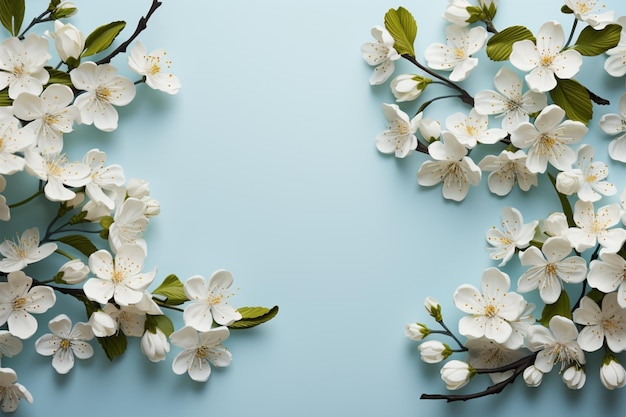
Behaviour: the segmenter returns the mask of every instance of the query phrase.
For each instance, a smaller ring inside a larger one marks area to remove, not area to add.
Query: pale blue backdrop
[[[16,416],[41,416],[53,409],[64,415],[221,416],[456,416],[481,414],[485,416],[568,415],[615,415],[626,408],[624,393],[601,389],[595,362],[590,365],[587,385],[580,393],[567,390],[556,372],[548,376],[540,388],[530,389],[520,380],[500,395],[458,404],[418,400],[421,393],[444,392],[437,365],[421,364],[415,344],[403,336],[406,322],[429,321],[422,304],[428,294],[440,300],[453,328],[457,316],[450,298],[455,288],[465,282],[478,285],[483,269],[494,264],[486,255],[485,230],[499,223],[503,206],[518,206],[528,220],[544,217],[559,206],[546,182],[526,197],[516,190],[508,198],[495,198],[486,189],[486,177],[461,205],[443,200],[440,187],[428,189],[417,186],[416,173],[424,157],[396,160],[375,151],[374,137],[387,126],[379,105],[393,100],[388,86],[369,87],[370,68],[361,58],[360,45],[371,40],[370,27],[382,23],[386,10],[403,5],[415,14],[419,27],[416,49],[419,57],[430,43],[445,40],[442,14],[448,1],[268,0],[193,1],[166,0],[140,38],[149,50],[165,47],[184,88],[173,98],[141,86],[137,100],[122,110],[119,130],[107,135],[85,127],[66,137],[67,147],[77,159],[94,146],[106,150],[110,162],[123,164],[127,176],[149,180],[153,196],[161,202],[162,214],[150,223],[147,268],[157,267],[161,278],[172,272],[184,279],[196,274],[207,276],[220,267],[231,270],[235,278],[234,305],[280,305],[278,318],[254,330],[235,333],[225,343],[233,354],[232,366],[215,371],[206,385],[171,373],[172,351],[167,361],[153,365],[140,353],[138,343],[131,343],[128,354],[111,364],[99,350],[93,359],[78,363],[68,376],[60,376],[29,345],[19,357],[2,363],[14,368],[35,397],[34,405],[21,404]],[[125,38],[151,3],[147,0],[95,2],[77,0],[79,14],[70,21],[86,32],[101,24],[120,19],[128,21]],[[568,29],[572,19],[559,13],[560,1],[503,2],[495,25],[525,24],[535,32],[546,19],[559,19]],[[617,99],[625,84],[593,69],[579,76],[615,103],[606,112],[617,112]],[[485,89],[497,67],[480,53],[482,72],[474,77]],[[596,157],[607,162],[607,137],[598,131],[597,116],[591,126],[601,144]],[[611,177],[621,191],[626,184],[624,167],[611,165]],[[28,1],[28,18],[37,14],[47,1]],[[443,104],[432,107],[431,117],[450,115],[452,109]],[[619,7],[618,16],[626,12],[620,0],[612,0],[607,7]],[[479,84],[469,80],[464,86],[475,94]],[[128,75],[123,59],[113,62]],[[487,384],[485,380],[470,384],[475,390]]]

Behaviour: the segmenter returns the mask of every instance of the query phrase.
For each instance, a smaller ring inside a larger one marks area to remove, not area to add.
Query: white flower
[[[470,149],[475,147],[478,143],[489,144],[494,144],[507,136],[506,130],[495,128],[489,129],[488,125],[489,121],[488,116],[478,114],[474,107],[467,116],[463,113],[455,113],[447,117],[445,124],[446,128],[455,135],[460,144]]]
[[[405,336],[412,340],[419,341],[423,340],[429,333],[430,335],[430,329],[424,325],[420,323],[410,323],[405,326]]]
[[[46,31],[46,35],[55,40],[55,47],[59,56],[63,62],[67,62],[69,58],[78,59],[81,55],[85,46],[85,37],[83,33],[71,24],[64,24],[59,20],[55,20],[54,25],[55,31],[53,32]]]
[[[210,278],[208,284],[202,276],[195,276],[190,278],[185,282],[184,287],[185,295],[192,301],[185,309],[183,315],[185,325],[190,326],[199,331],[208,331],[212,326],[213,321],[221,325],[229,325],[241,318],[241,314],[226,302],[230,295],[223,293],[233,284],[233,278],[230,272],[223,270],[218,270],[213,273]]]
[[[608,167],[605,163],[593,160],[594,156],[594,150],[592,146],[586,144],[581,146],[578,152],[578,160],[576,164],[577,168],[559,173],[557,176],[557,188],[559,192],[567,195],[571,195],[577,193],[580,200],[594,202],[600,200],[602,195],[609,196],[614,195],[617,191],[615,185],[604,180],[608,175]]]
[[[550,21],[543,24],[536,35],[536,44],[529,40],[518,41],[513,44],[510,60],[511,64],[521,71],[531,71],[524,77],[530,89],[537,92],[546,92],[555,88],[557,84],[556,77],[563,79],[570,79],[577,74],[582,64],[582,58],[579,52],[573,49],[563,50],[565,38],[561,24],[555,21]]]
[[[531,246],[519,255],[521,266],[532,266],[519,278],[517,287],[518,291],[524,293],[539,288],[541,299],[547,304],[552,304],[558,300],[562,290],[562,282],[571,283],[578,283],[585,280],[587,272],[586,261],[579,256],[567,256],[573,251],[568,239],[559,236],[547,238],[540,251],[537,247]]]
[[[106,158],[106,154],[98,149],[92,149],[86,153],[83,159],[83,163],[91,169],[90,180],[86,185],[86,192],[90,199],[96,203],[101,203],[106,206],[109,210],[113,210],[115,206],[114,200],[103,191],[110,190],[115,187],[121,187],[124,183],[125,179],[123,169],[120,165],[116,164],[105,166]]]
[[[93,332],[96,337],[106,337],[111,336],[117,333],[118,329],[118,322],[109,315],[103,311],[96,311],[91,314],[88,323],[91,327]]]
[[[610,142],[608,149],[610,157],[617,161],[626,162],[626,94],[624,94],[620,97],[619,106],[619,114],[606,114],[602,116],[599,123],[600,127],[606,134],[613,135],[619,135]],[[626,60],[626,53],[625,51],[624,59]],[[626,25],[626,18],[624,22]],[[626,70],[626,65],[624,67]]]
[[[477,113],[485,115],[496,115],[502,119],[501,125],[507,132],[511,132],[521,123],[529,121],[529,114],[537,112],[547,106],[547,96],[543,93],[528,91],[522,94],[522,81],[513,71],[506,67],[502,67],[496,74],[494,78],[494,85],[498,91],[488,90],[482,90],[475,95],[474,107]]]
[[[438,322],[442,321],[441,309],[441,305],[440,304],[437,300],[432,297],[426,297],[424,302],[424,306],[427,312]]]
[[[7,368],[0,368],[0,394],[1,408],[3,412],[14,412],[18,407],[20,399],[25,399],[28,403],[33,403],[33,398],[29,391],[21,384],[16,382],[17,380],[17,375],[14,370]]]
[[[468,339],[464,345],[468,350],[468,361],[471,366],[475,368],[484,368],[489,369],[501,367],[512,363],[519,359],[524,355],[524,351],[517,349],[512,349],[504,345],[497,343],[492,340],[485,338],[480,338],[476,339]],[[488,373],[493,383],[498,383],[505,380],[515,373],[512,369],[505,372],[500,372]]]
[[[522,123],[511,133],[511,143],[518,148],[528,148],[527,166],[532,173],[544,173],[548,162],[561,171],[569,169],[576,159],[576,153],[567,145],[579,142],[588,131],[587,127],[581,122],[569,120],[562,121],[565,116],[565,111],[557,105],[549,105],[542,110],[535,120],[534,125],[528,122]]]
[[[22,341],[18,338],[13,335],[7,330],[0,330],[0,359],[3,357],[12,357],[18,354],[22,351],[23,345]]]
[[[470,73],[478,64],[478,59],[472,56],[482,48],[487,38],[487,30],[481,26],[476,26],[470,29],[456,25],[450,25],[445,28],[447,41],[447,45],[436,43],[429,46],[424,53],[429,67],[439,70],[452,71],[449,77],[451,81],[458,82],[466,79]]]
[[[577,227],[572,227],[563,233],[570,241],[575,249],[579,252],[586,250],[595,246],[597,242],[603,247],[605,251],[614,253],[618,251],[626,240],[626,230],[622,228],[608,229],[618,224],[621,216],[619,204],[612,204],[604,206],[598,209],[597,214],[594,210],[593,203],[579,200],[575,203],[574,210],[574,221]]]
[[[527,332],[527,347],[534,352],[538,352],[534,365],[540,371],[544,373],[550,372],[557,362],[561,362],[561,371],[572,365],[585,365],[585,359],[584,353],[576,340],[578,336],[578,331],[575,324],[570,320],[564,317],[558,315],[551,318],[549,325],[549,329],[541,325],[534,325],[529,328]]]
[[[157,327],[154,332],[146,329],[141,340],[141,352],[152,362],[157,362],[165,360],[167,354],[170,350],[170,345],[164,333]]]
[[[490,191],[495,194],[501,196],[509,194],[516,182],[522,191],[528,191],[531,186],[538,186],[537,175],[529,170],[526,165],[527,154],[521,150],[513,152],[504,149],[498,156],[492,155],[487,155],[480,161],[478,165],[481,170],[489,172],[488,179],[488,186]]]
[[[608,74],[614,77],[620,77],[626,74],[626,16],[622,16],[617,19],[617,24],[621,25],[622,29],[621,30],[619,43],[613,48],[609,49],[606,53],[609,56],[605,62],[604,67]]]
[[[456,390],[461,388],[466,385],[475,374],[475,370],[467,363],[457,360],[451,360],[444,364],[440,372],[441,378],[446,384],[447,389],[452,390]]]
[[[580,306],[573,312],[573,318],[574,322],[585,326],[580,332],[578,338],[578,342],[582,349],[588,352],[592,352],[600,349],[603,345],[605,339],[608,347],[612,352],[616,353],[626,350],[626,309],[624,309],[617,303],[617,293],[613,292],[605,295],[602,300],[602,307],[601,309],[595,301],[588,297],[583,297],[580,302]]]
[[[418,142],[415,134],[420,124],[422,117],[422,113],[409,120],[408,115],[404,112],[395,104],[383,104],[382,105],[385,117],[389,123],[387,130],[379,134],[376,138],[376,146],[379,151],[386,154],[395,153],[396,158],[403,158],[410,154],[417,146]]]
[[[123,306],[123,305],[118,308],[115,305],[108,303],[103,307],[102,311],[108,315],[117,322],[117,328],[121,330],[126,336],[133,337],[141,337],[144,333],[146,318],[146,313],[142,311],[134,305]]]
[[[470,15],[466,8],[473,6],[466,0],[449,0],[449,3],[442,17],[449,22],[459,26],[467,26],[469,23]]]
[[[600,252],[600,260],[591,260],[589,267],[589,273],[587,279],[590,286],[599,290],[605,293],[609,293],[617,290],[617,302],[621,308],[626,308],[626,287],[625,283],[626,277],[626,260],[621,256],[617,254],[605,252]]]
[[[529,387],[537,387],[541,384],[543,377],[543,373],[536,366],[532,365],[524,369],[523,376],[524,380]]]
[[[413,74],[400,74],[391,81],[390,86],[393,94],[398,102],[402,102],[411,101],[417,99],[432,81],[432,80],[425,77]]]
[[[138,199],[142,199],[150,195],[150,186],[148,182],[142,179],[133,178],[128,181],[126,185],[126,193],[129,197]]]
[[[227,327],[222,326],[210,329],[208,331],[198,333],[193,327],[186,326],[171,334],[170,341],[175,345],[185,349],[175,357],[172,366],[174,373],[181,375],[187,372],[192,380],[202,382],[208,380],[211,372],[210,363],[218,367],[224,367],[229,365],[232,359],[231,354],[221,344],[229,335],[229,331]]]
[[[7,175],[11,175],[24,169],[25,163],[24,159],[16,153],[23,151],[35,143],[35,136],[30,130],[20,129],[18,120],[12,116],[8,118],[0,118],[0,174]]]
[[[83,287],[85,294],[90,300],[105,304],[112,298],[122,307],[140,302],[143,297],[143,291],[152,283],[157,270],[145,273],[142,272],[146,255],[143,249],[137,245],[127,244],[118,248],[115,258],[106,250],[99,250],[89,256],[89,268],[96,277],[88,280]]]
[[[90,271],[87,265],[86,265],[79,259],[73,259],[63,264],[60,268],[58,272],[63,274],[61,278],[64,283],[71,284],[77,284],[83,281],[88,275]]]
[[[513,330],[512,334],[509,338],[503,345],[505,347],[512,350],[518,350],[523,347],[527,329],[532,325],[536,323],[536,319],[532,314],[536,307],[533,303],[527,303],[526,307],[517,320],[509,322]]]
[[[427,363],[438,363],[450,356],[453,353],[449,346],[439,341],[432,340],[421,343],[418,347],[422,360]]]
[[[181,86],[178,78],[167,71],[171,66],[171,61],[166,58],[166,52],[162,49],[158,49],[148,54],[144,45],[139,41],[129,50],[128,59],[129,66],[132,70],[145,77],[146,83],[149,87],[158,90],[171,94],[175,94],[179,91]]]
[[[607,25],[613,23],[614,15],[614,11],[609,11],[603,12],[605,5],[598,5],[598,0],[564,0],[566,6],[571,10],[572,10],[576,18],[587,23],[596,30],[604,29]]]
[[[612,390],[616,388],[623,388],[626,384],[626,371],[622,365],[613,357],[609,357],[609,360],[604,360],[602,365],[600,369],[600,379],[605,388]]]
[[[71,370],[74,365],[74,357],[81,359],[86,359],[92,357],[94,352],[92,347],[87,341],[91,340],[94,336],[91,327],[85,323],[77,323],[73,328],[70,318],[64,314],[61,314],[49,321],[49,328],[51,332],[40,337],[35,343],[35,348],[38,353],[44,356],[53,356],[52,365],[59,374],[66,374]]]
[[[522,296],[514,292],[509,292],[510,280],[508,275],[495,268],[488,268],[483,273],[480,291],[471,285],[465,284],[458,287],[453,296],[455,305],[459,310],[469,315],[461,318],[459,322],[459,330],[460,334],[474,338],[485,337],[499,343],[504,343],[511,336],[513,329],[510,323],[519,319],[526,308],[527,303]]]
[[[17,241],[12,241],[6,240],[0,244],[0,252],[4,257],[0,262],[0,271],[5,272],[11,272],[24,269],[27,265],[37,262],[51,255],[57,248],[57,244],[51,242],[40,245],[39,229],[35,228],[31,228],[24,231],[21,236]]]
[[[131,197],[126,199],[122,204],[117,207],[114,216],[114,221],[109,228],[109,243],[113,251],[117,252],[121,246],[128,244],[139,245],[147,254],[147,246],[145,240],[140,236],[147,227],[148,223],[148,219],[145,215],[146,205],[143,201]]]
[[[7,323],[9,332],[20,339],[26,339],[32,336],[36,332],[38,325],[36,320],[31,313],[38,314],[44,313],[56,303],[56,296],[53,290],[47,286],[38,286],[31,288],[33,280],[21,271],[16,271],[8,273],[6,282],[0,282],[0,325]]]
[[[13,99],[17,98],[21,93],[26,92],[39,96],[43,89],[43,85],[47,83],[49,79],[49,73],[43,68],[51,56],[48,52],[48,44],[47,40],[31,32],[25,39],[23,43],[16,37],[12,37],[7,39],[0,44],[0,79],[0,89],[8,88],[9,97]]]
[[[577,390],[582,388],[586,381],[586,375],[583,368],[582,368],[575,365],[568,368],[563,372],[562,377],[563,382],[567,385],[568,388]]]
[[[535,229],[538,225],[538,221],[533,221],[524,225],[523,215],[517,209],[510,207],[504,207],[502,213],[501,230],[493,227],[487,231],[486,236],[487,242],[493,247],[489,249],[491,259],[496,260],[501,260],[500,266],[505,265],[512,257],[515,253],[515,249],[523,249],[527,248],[535,233]]]
[[[25,128],[32,131],[36,137],[37,145],[43,153],[59,153],[63,147],[63,133],[72,132],[74,121],[80,122],[80,114],[77,107],[73,105],[74,95],[70,87],[59,84],[53,84],[46,88],[40,96],[28,93],[20,94],[13,103],[13,111],[16,117],[25,121],[29,121]]]
[[[132,81],[118,74],[116,68],[109,64],[98,65],[93,62],[85,62],[70,72],[71,81],[76,88],[85,91],[75,99],[75,104],[79,109],[82,123],[92,125],[103,131],[112,131],[117,128],[119,116],[114,106],[123,106],[129,104],[135,97],[136,89]]]
[[[428,148],[429,154],[435,161],[425,161],[421,166],[417,175],[418,183],[423,186],[433,186],[443,181],[443,188],[442,190],[444,198],[458,201],[462,201],[466,196],[469,190],[470,185],[476,185],[480,182],[481,174],[481,170],[467,154],[467,148],[460,144],[452,132],[443,132],[441,141],[436,141],[430,144]]]
[[[75,187],[80,187],[85,185],[89,180],[90,170],[88,166],[78,162],[69,162],[66,154],[50,153],[52,154],[41,154],[35,149],[29,149],[25,151],[26,163],[26,170],[31,174],[46,182],[44,190],[47,199],[51,201],[69,201],[75,197],[76,193],[64,186]]]
[[[556,212],[550,214],[541,224],[543,232],[549,236],[562,236],[565,231],[569,228],[565,214],[561,212]]]
[[[393,74],[395,67],[394,61],[401,57],[394,48],[394,39],[385,28],[377,25],[371,29],[371,34],[377,42],[367,43],[363,44],[361,48],[362,55],[365,61],[370,65],[375,67],[374,72],[369,80],[371,85],[379,85],[383,83]]]

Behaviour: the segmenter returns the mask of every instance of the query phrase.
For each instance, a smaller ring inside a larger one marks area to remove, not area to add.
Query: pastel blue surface
[[[36,399],[33,405],[22,402],[15,416],[41,416],[53,409],[64,415],[221,416],[456,416],[592,415],[617,415],[626,408],[624,392],[608,392],[599,385],[596,359],[590,364],[587,385],[580,393],[568,390],[554,371],[538,389],[530,389],[520,380],[500,395],[460,404],[418,400],[421,393],[444,393],[438,366],[421,363],[415,343],[404,337],[404,324],[416,321],[429,322],[422,303],[427,294],[440,300],[453,328],[458,315],[451,301],[453,291],[462,283],[479,284],[483,269],[494,264],[486,254],[485,230],[499,223],[503,206],[516,206],[527,220],[542,218],[560,207],[546,182],[526,195],[517,190],[504,199],[489,194],[485,177],[461,205],[442,199],[440,187],[419,188],[415,175],[425,157],[415,155],[402,161],[377,153],[373,138],[387,127],[379,104],[393,101],[388,85],[369,87],[368,80],[372,70],[361,58],[360,44],[371,41],[370,27],[382,23],[385,11],[403,5],[415,14],[420,29],[415,47],[420,58],[428,44],[445,41],[444,0],[425,2],[334,0],[247,0],[217,1],[165,0],[140,38],[149,50],[165,47],[184,88],[173,98],[141,86],[136,101],[120,110],[120,129],[108,135],[83,126],[66,138],[66,147],[76,159],[95,146],[107,152],[109,162],[122,164],[128,178],[137,177],[151,182],[151,193],[162,205],[162,214],[151,222],[147,236],[149,251],[146,268],[157,267],[161,278],[172,272],[184,279],[197,274],[207,277],[220,267],[232,271],[237,289],[232,305],[280,305],[280,314],[270,323],[249,331],[234,332],[225,343],[234,356],[231,367],[215,370],[206,385],[170,371],[176,347],[165,362],[154,365],[146,360],[134,339],[126,355],[111,364],[100,351],[90,360],[78,362],[69,375],[59,376],[29,344],[18,358],[3,360],[3,366],[13,367]],[[79,15],[69,20],[85,32],[112,20],[127,20],[126,38],[151,1],[90,2],[78,0]],[[495,25],[525,24],[535,32],[545,20],[556,19],[569,29],[572,17],[560,14],[560,1],[502,2]],[[597,71],[604,57],[598,57],[596,66],[577,77],[613,103],[608,110],[595,108],[598,114],[615,113],[624,82]],[[491,87],[491,79],[500,64],[489,62],[482,51],[480,68],[464,86],[472,92]],[[597,116],[590,126],[598,141],[597,159],[608,162],[607,138],[597,127]],[[624,167],[612,163],[610,177],[622,191],[626,185]],[[443,118],[458,106],[449,102],[434,105],[429,116]],[[62,298],[52,315],[65,311],[65,300],[79,318],[83,309]],[[48,3],[35,0],[26,13],[28,20]],[[626,14],[622,1],[612,0],[606,6]],[[124,60],[113,62],[129,76]],[[473,389],[488,385],[485,380],[471,383]],[[398,72],[412,70],[403,62]],[[43,320],[38,335],[47,332]]]

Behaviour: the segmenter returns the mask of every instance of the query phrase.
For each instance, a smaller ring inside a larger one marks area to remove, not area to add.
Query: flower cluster
[[[598,373],[600,381],[609,391],[626,385],[626,373],[617,356],[626,349],[626,191],[608,181],[609,165],[596,159],[594,147],[585,141],[592,121],[609,136],[608,154],[613,161],[626,162],[626,93],[619,98],[618,111],[592,120],[594,104],[611,104],[575,79],[588,57],[606,56],[602,71],[615,78],[626,75],[626,20],[592,1],[566,1],[560,11],[573,22],[568,39],[560,21],[547,21],[534,32],[520,24],[499,30],[494,25],[499,3],[495,0],[450,0],[444,12],[446,42],[432,44],[424,51],[425,63],[418,59],[413,46],[418,26],[410,12],[402,7],[387,11],[383,26],[375,27],[375,42],[364,44],[361,50],[366,63],[377,66],[370,84],[382,84],[392,76],[399,56],[416,68],[418,74],[399,74],[390,81],[391,92],[401,106],[419,105],[413,118],[397,104],[383,104],[383,112],[389,127],[375,139],[378,151],[403,159],[415,152],[428,156],[417,172],[417,182],[424,187],[442,184],[444,198],[462,202],[472,186],[480,185],[483,172],[488,172],[487,186],[494,195],[507,196],[516,185],[525,193],[538,186],[541,175],[549,178],[562,209],[527,223],[518,208],[506,207],[501,214],[500,226],[487,230],[488,256],[498,264],[483,271],[480,288],[467,284],[459,286],[453,296],[454,306],[464,314],[455,333],[445,324],[439,303],[428,296],[424,306],[441,328],[415,323],[406,326],[406,336],[418,342],[423,362],[442,363],[441,377],[450,391],[460,389],[478,374],[488,374],[493,383],[487,389],[470,394],[423,394],[425,399],[465,400],[500,392],[521,374],[528,387],[540,386],[543,376],[556,366],[568,388],[579,389],[585,385],[587,356],[598,351],[604,356]],[[503,64],[493,76],[493,85],[471,93],[460,85],[480,65],[476,56],[484,47],[487,58]],[[460,100],[468,111],[451,114],[443,121],[427,117],[429,105],[444,99]],[[432,91],[437,86],[452,92],[419,103],[425,90]],[[516,261],[524,272],[513,278],[503,268]],[[472,160],[472,152],[480,146],[481,160]],[[434,335],[451,338],[451,344],[435,339]]]
[[[176,94],[180,88],[179,79],[170,72],[171,62],[163,50],[148,51],[137,38],[162,2],[153,0],[146,16],[141,18],[134,33],[114,50],[111,45],[125,27],[125,22],[118,21],[100,26],[87,35],[65,20],[78,12],[75,3],[52,0],[44,11],[22,30],[26,6],[24,0],[15,0],[0,9],[0,20],[10,34],[0,45],[0,222],[4,234],[14,223],[30,225],[13,237],[3,236],[0,246],[0,359],[15,357],[22,351],[25,342],[35,336],[41,327],[37,316],[50,310],[54,316],[48,323],[49,332],[39,335],[33,343],[36,353],[51,357],[52,367],[60,374],[69,373],[76,361],[93,357],[95,338],[110,360],[124,353],[128,339],[134,338],[149,361],[164,361],[172,345],[180,348],[171,366],[175,374],[188,373],[193,380],[206,382],[213,367],[230,365],[231,355],[221,343],[229,336],[229,328],[249,328],[267,321],[277,314],[278,308],[249,307],[235,308],[228,303],[233,276],[225,270],[216,271],[208,280],[198,274],[183,283],[174,273],[157,282],[157,269],[147,268],[148,246],[143,236],[151,220],[160,213],[160,203],[151,196],[149,183],[140,179],[126,179],[122,165],[108,163],[106,152],[94,148],[78,158],[71,154],[71,133],[77,124],[90,125],[101,131],[110,132],[118,129],[118,107],[127,105],[138,96],[138,86],[143,84],[168,94]],[[0,367],[0,405],[3,412],[15,411],[21,398],[32,403],[33,397],[26,387],[19,383],[16,371],[8,367]],[[87,316],[76,324],[63,311],[63,304],[73,299],[85,305]],[[111,64],[112,59],[127,52],[128,76]],[[23,215],[20,208],[37,203],[46,209],[46,215]],[[166,311],[182,315],[184,326],[176,330]],[[32,186],[13,180],[16,173],[25,174]],[[23,191],[32,193],[20,201],[10,202]],[[41,35],[33,31],[36,27],[47,28]]]

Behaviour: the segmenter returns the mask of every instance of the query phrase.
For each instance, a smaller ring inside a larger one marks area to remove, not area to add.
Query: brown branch
[[[126,51],[128,47],[139,35],[143,31],[147,28],[148,21],[149,21],[152,15],[162,4],[162,2],[158,0],[153,0],[151,6],[146,15],[141,17],[134,32],[126,41],[121,44],[114,50],[110,54],[96,62],[97,65],[108,63],[117,55]]]

